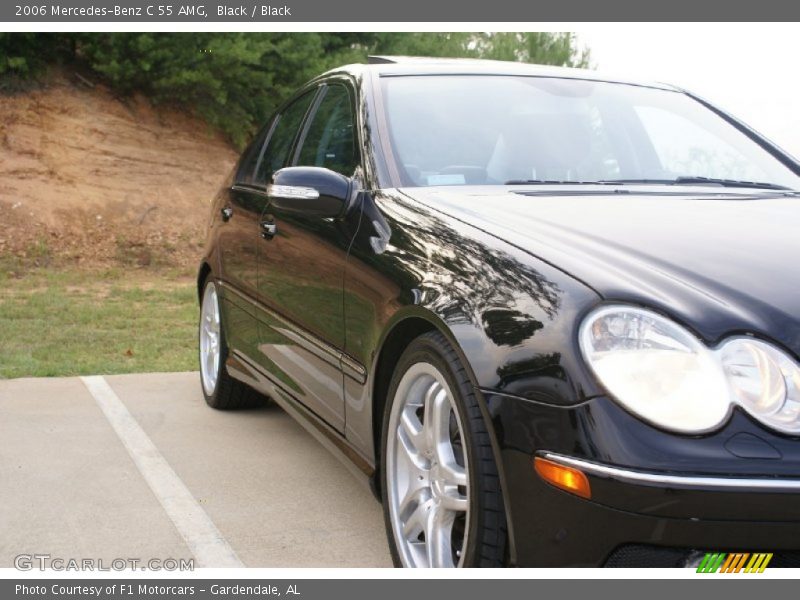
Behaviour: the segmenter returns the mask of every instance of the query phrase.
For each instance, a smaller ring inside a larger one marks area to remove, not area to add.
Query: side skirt
[[[272,399],[338,459],[355,476],[358,481],[372,491],[374,478],[376,473],[375,467],[354,448],[347,441],[343,436],[318,417],[287,392],[262,369],[240,352],[233,350],[226,362],[226,367],[231,376],[267,395]]]

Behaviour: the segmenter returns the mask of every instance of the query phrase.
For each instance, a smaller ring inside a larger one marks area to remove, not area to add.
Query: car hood
[[[743,190],[717,192],[692,188],[666,192],[664,188],[630,190],[576,187],[568,189],[551,190],[510,187],[473,188],[455,187],[410,188],[400,190],[414,199],[516,245],[588,285],[606,300],[630,302],[656,308],[685,323],[712,345],[730,334],[752,333],[767,336],[800,353],[800,197]]]

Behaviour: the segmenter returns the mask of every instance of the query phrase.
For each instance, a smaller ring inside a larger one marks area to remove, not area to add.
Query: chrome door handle
[[[260,225],[261,229],[261,237],[265,239],[272,239],[276,235],[277,231],[277,224],[273,221],[261,221]]]

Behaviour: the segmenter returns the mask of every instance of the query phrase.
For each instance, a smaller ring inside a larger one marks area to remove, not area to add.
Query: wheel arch
[[[372,387],[370,396],[372,405],[372,429],[376,460],[376,473],[374,477],[374,486],[379,496],[380,488],[380,479],[379,475],[381,452],[381,437],[383,417],[389,387],[395,366],[401,355],[414,339],[431,331],[442,331],[431,318],[426,318],[420,315],[410,315],[395,321],[387,330],[379,347],[375,364],[373,370]]]
[[[426,333],[436,331],[445,336],[452,346],[465,368],[474,389],[490,440],[498,472],[507,525],[507,539],[510,561],[515,562],[515,549],[504,467],[502,457],[489,410],[469,360],[463,349],[458,337],[446,323],[433,312],[421,307],[396,317],[386,329],[378,347],[372,373],[371,391],[373,440],[375,451],[375,471],[370,481],[370,486],[377,499],[381,501],[381,489],[382,427],[388,392],[395,365],[404,351],[414,339]]]
[[[204,260],[200,265],[198,270],[197,281],[197,288],[198,300],[202,302],[202,295],[206,280],[211,272],[211,267],[208,262]]]

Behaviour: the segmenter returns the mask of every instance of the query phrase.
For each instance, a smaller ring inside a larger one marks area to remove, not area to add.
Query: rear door
[[[270,122],[256,137],[243,154],[230,187],[225,191],[226,197],[222,204],[219,236],[220,260],[220,278],[224,284],[221,291],[221,308],[228,344],[232,349],[250,355],[256,351],[258,338],[254,305],[248,299],[255,298],[257,286],[257,261],[259,220],[267,202],[265,196],[257,190],[253,183],[257,165],[272,127]]]
[[[344,347],[343,282],[348,249],[354,233],[340,220],[288,213],[268,204],[260,220],[269,229],[260,237],[258,288],[259,303],[265,308],[261,318],[259,351],[264,362],[279,381],[283,391],[295,397],[337,430],[344,431],[344,408],[341,354]],[[344,83],[322,85],[309,115],[295,133],[296,142],[284,157],[267,152],[258,180],[269,183],[273,172],[284,166],[318,166],[352,177],[360,166],[360,155],[356,140],[354,91]]]

